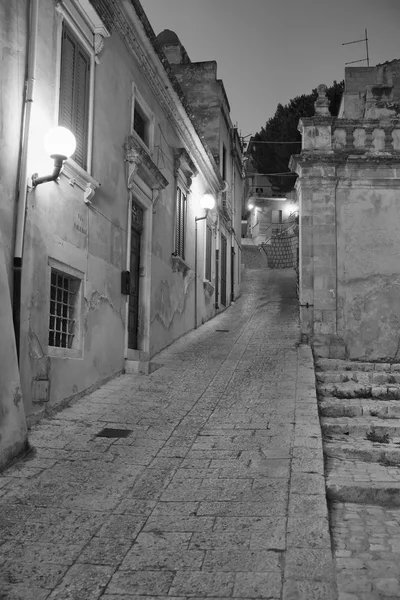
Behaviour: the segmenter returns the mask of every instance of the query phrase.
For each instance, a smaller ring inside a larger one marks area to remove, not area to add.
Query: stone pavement
[[[337,598],[325,496],[322,449],[311,350],[306,346],[300,346],[294,271],[248,270],[240,299],[224,313],[179,340],[155,358],[158,368],[150,375],[123,375],[32,428],[30,432],[31,453],[0,475],[0,599],[5,600],[92,600],[214,598],[267,598],[277,600],[332,600]],[[98,437],[103,427],[119,437]]]
[[[400,509],[364,504],[333,502],[331,510],[332,533],[337,572],[337,579],[339,591],[339,600],[399,600],[400,594]]]

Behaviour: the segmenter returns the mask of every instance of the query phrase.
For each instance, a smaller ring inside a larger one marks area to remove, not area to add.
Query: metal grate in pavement
[[[217,329],[214,331],[219,332],[229,332],[229,330],[227,329]]]
[[[103,428],[97,435],[96,433],[96,437],[115,438],[124,438],[128,437],[131,432],[132,434],[132,430],[127,429],[107,428]]]

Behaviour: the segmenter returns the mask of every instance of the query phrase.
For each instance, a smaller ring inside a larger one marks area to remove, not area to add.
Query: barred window
[[[185,246],[186,224],[186,196],[178,186],[177,191],[176,216],[176,225],[175,248],[175,254],[179,256],[183,259],[185,259]]]
[[[212,254],[212,231],[211,227],[207,224],[206,231],[206,244],[205,267],[205,279],[211,282],[211,276]]]
[[[49,338],[48,343],[50,347],[67,348],[72,348],[76,325],[77,299],[81,280],[51,268],[50,303],[49,328]]]

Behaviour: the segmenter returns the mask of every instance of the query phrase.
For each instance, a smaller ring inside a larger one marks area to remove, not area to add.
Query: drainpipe
[[[197,239],[198,231],[197,218],[195,218],[195,248],[194,252],[195,256],[194,260],[195,264],[194,279],[194,329],[197,329]]]
[[[37,48],[38,28],[38,14],[39,0],[31,0],[30,6],[31,6],[29,27],[28,50],[28,59],[27,78],[25,84],[25,98],[23,110],[23,121],[20,146],[21,150],[17,211],[16,232],[14,246],[13,273],[13,319],[18,359],[20,354],[20,329],[21,295],[22,263],[27,197],[27,181],[28,175],[27,170],[28,150],[30,129],[31,111],[34,93]]]

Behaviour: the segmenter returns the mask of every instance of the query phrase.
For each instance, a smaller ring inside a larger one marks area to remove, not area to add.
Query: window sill
[[[81,349],[74,349],[58,347],[49,346],[47,355],[51,358],[63,358],[78,359],[82,359],[83,354]]]
[[[76,186],[82,190],[86,199],[90,200],[93,196],[95,192],[100,186],[101,184],[96,180],[72,159],[68,159],[64,164],[61,174],[69,179],[69,183],[72,187]]]
[[[213,295],[215,289],[211,282],[207,280],[204,280],[203,282],[203,286],[206,293],[207,292],[209,296]]]
[[[186,263],[184,259],[177,255],[172,254],[172,269],[173,273],[178,271],[183,273],[183,277],[185,277],[189,271],[190,270],[190,266]]]

